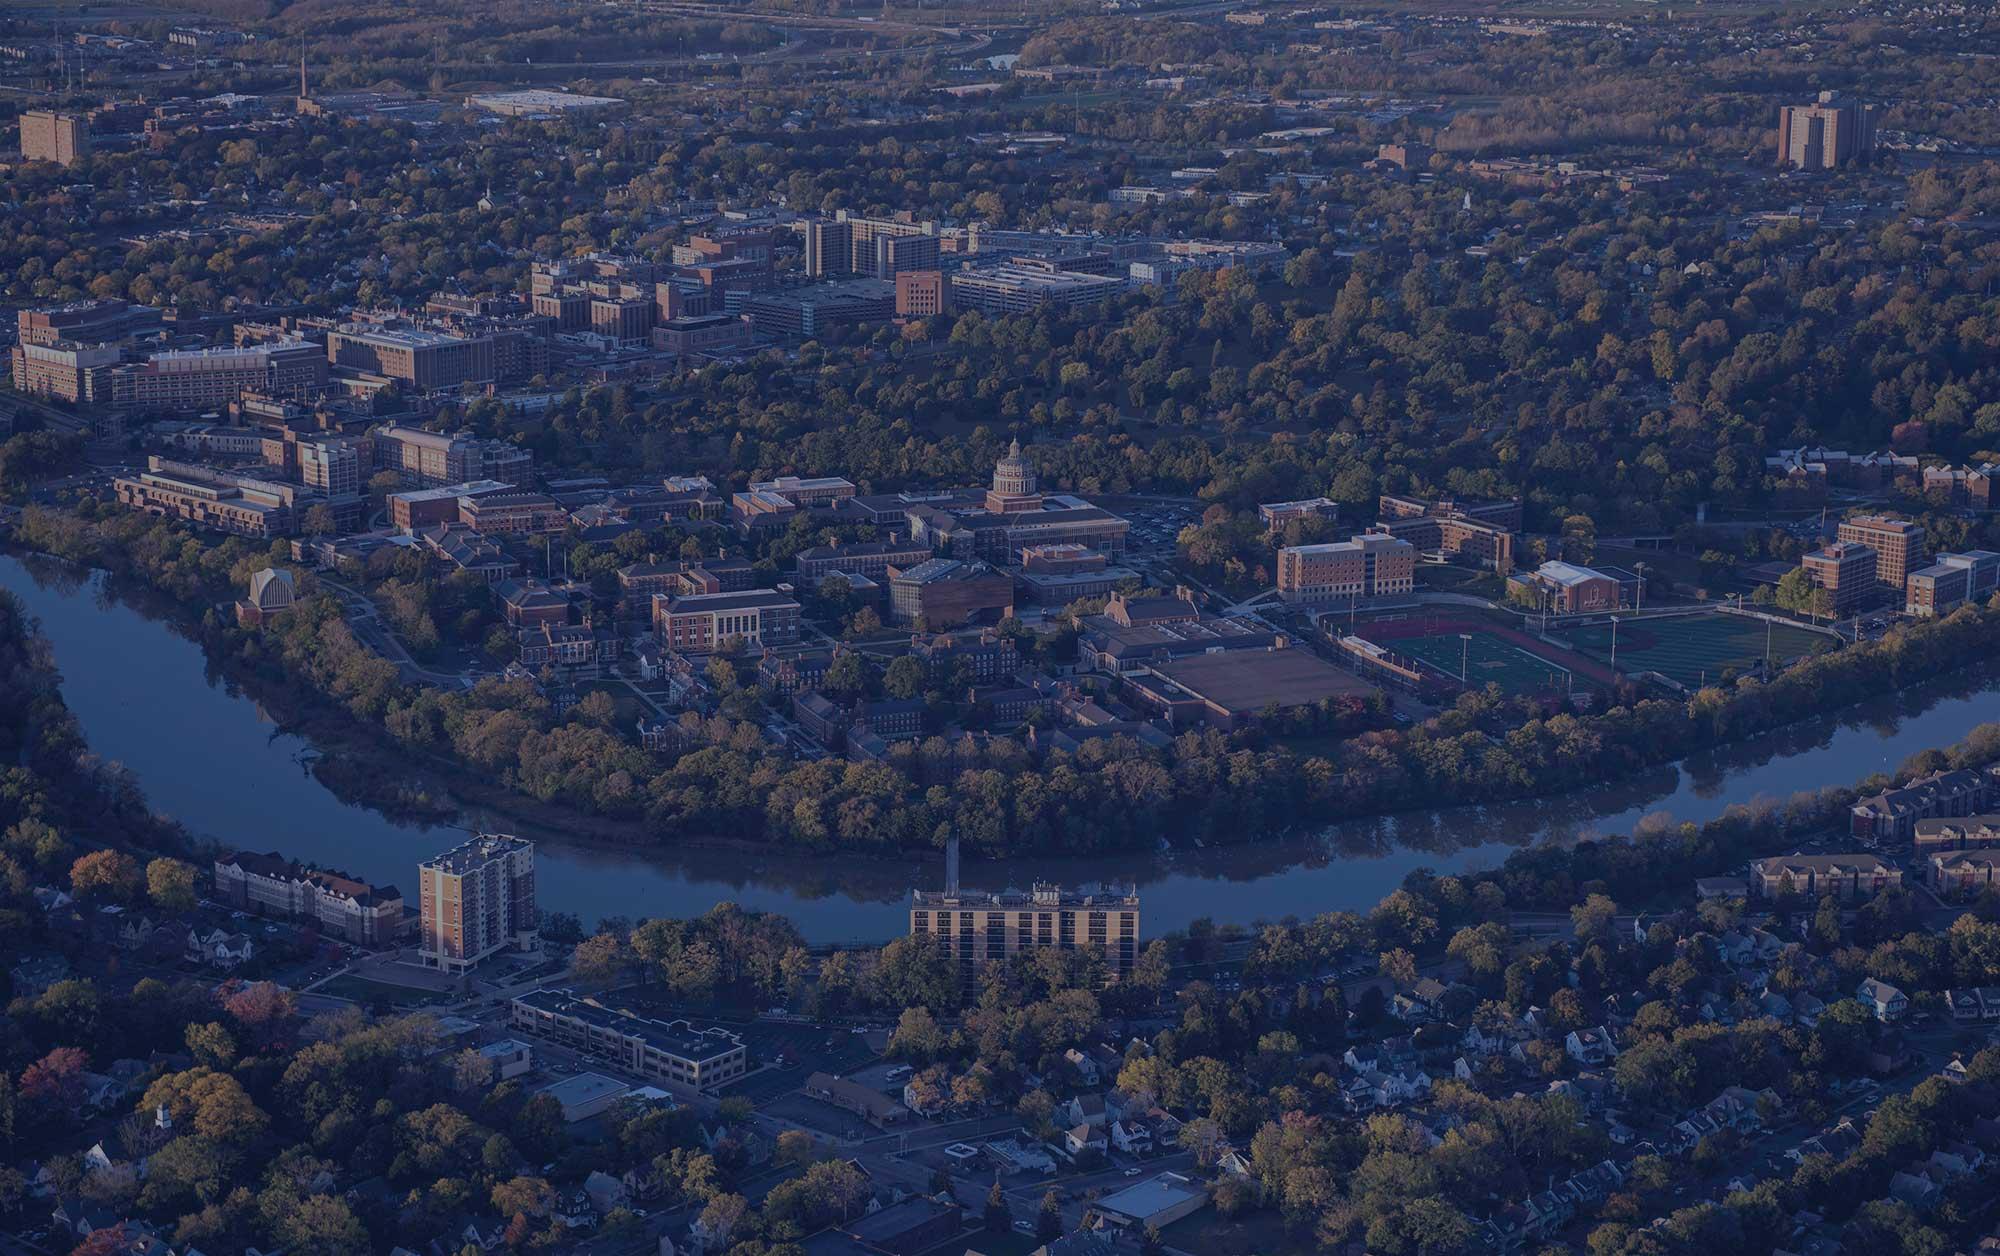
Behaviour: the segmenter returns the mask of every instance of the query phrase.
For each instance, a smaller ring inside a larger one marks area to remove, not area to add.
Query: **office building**
[[[1877,583],[1898,599],[1903,595],[1909,573],[1925,566],[1926,540],[1923,526],[1914,522],[1884,515],[1863,515],[1842,521],[1837,527],[1836,540],[1869,546],[1876,554],[1875,578]]]
[[[1121,293],[1125,286],[1122,280],[1108,276],[1075,272],[1061,268],[1061,259],[1021,258],[991,267],[954,272],[950,277],[951,299],[956,309],[971,310],[994,316],[1031,313],[1045,306],[1072,308],[1101,303]]]
[[[1385,520],[1424,518],[1459,518],[1475,520],[1510,531],[1519,531],[1523,522],[1523,507],[1520,499],[1496,499],[1424,498],[1410,495],[1385,493],[1378,496],[1377,509],[1378,517]]]
[[[1338,504],[1325,497],[1286,502],[1261,503],[1258,508],[1259,518],[1269,533],[1281,532],[1292,521],[1322,520],[1332,522],[1338,519]]]
[[[717,354],[743,348],[751,342],[751,326],[743,317],[725,313],[665,319],[652,329],[649,340],[653,348],[678,355]]]
[[[506,492],[460,496],[458,500],[458,522],[482,535],[524,535],[562,532],[569,524],[568,514],[553,498],[541,493]]]
[[[1122,586],[1142,584],[1142,577],[1134,569],[1112,565],[1107,554],[1082,545],[1063,543],[1027,546],[1020,551],[1016,582],[1025,601],[1050,605],[1066,605],[1079,600],[1106,596]]]
[[[73,404],[96,403],[109,406],[112,398],[112,374],[122,361],[123,351],[115,344],[91,344],[71,342],[44,344],[24,339],[10,349],[11,381],[18,392],[64,400]]]
[[[797,570],[802,580],[814,585],[829,575],[863,575],[877,579],[886,578],[890,567],[910,567],[928,560],[932,555],[930,547],[914,542],[899,540],[893,534],[886,540],[817,546],[799,552],[796,557]]]
[[[949,276],[939,270],[907,270],[896,274],[895,312],[899,318],[927,318],[950,312],[953,308]]]
[[[465,501],[511,492],[513,486],[496,480],[476,480],[432,488],[389,494],[386,499],[392,525],[401,532],[413,535],[422,530],[440,525],[460,523]]]
[[[888,567],[892,622],[935,632],[955,628],[975,620],[996,620],[1013,614],[1013,581],[1005,574],[978,559],[931,558],[908,567]]]
[[[468,432],[440,433],[392,424],[372,431],[373,465],[378,470],[393,470],[424,485],[448,485],[483,479],[495,480],[512,485],[526,485],[532,477],[532,454],[526,449],[499,441],[481,439]]]
[[[112,405],[137,411],[196,412],[223,407],[247,394],[286,398],[314,397],[326,389],[329,369],[324,349],[316,343],[294,338],[244,346],[171,351],[152,354],[143,361],[119,366],[109,374]]]
[[[801,632],[801,606],[786,593],[775,590],[750,591],[683,596],[655,595],[652,602],[654,634],[662,646],[678,653],[712,653],[733,642],[747,648],[796,644]]]
[[[512,999],[510,1025],[512,1030],[566,1046],[579,1053],[602,1055],[629,1072],[656,1081],[701,1091],[716,1090],[747,1073],[747,1052],[739,1035],[720,1027],[699,1027],[686,1020],[658,1020],[595,997],[582,997],[569,990],[541,989]]]
[[[1071,950],[1095,948],[1103,952],[1113,979],[1131,972],[1140,948],[1140,901],[1135,887],[1082,886],[1072,891],[1051,883],[1036,883],[1030,892],[979,893],[959,891],[953,870],[943,891],[913,890],[910,917],[911,936],[938,939],[969,973],[982,964],[1044,947]]]
[[[760,335],[787,338],[813,338],[841,328],[890,321],[895,317],[895,286],[891,283],[869,278],[817,283],[804,287],[764,293],[752,297],[743,308],[755,331]]]
[[[753,481],[749,487],[751,493],[772,493],[795,507],[804,508],[833,505],[853,497],[857,490],[853,483],[841,477],[811,477],[781,476],[769,481]]]
[[[360,322],[343,324],[327,333],[326,352],[333,365],[400,382],[420,391],[451,390],[470,384],[490,383],[497,380],[495,345],[492,335],[461,335],[425,328]]]
[[[23,160],[30,162],[49,162],[68,167],[91,153],[91,130],[88,115],[76,113],[46,110],[33,110],[22,113],[19,120],[20,147]]]
[[[811,220],[804,225],[805,259],[808,276],[822,278],[857,275],[889,282],[905,271],[936,271],[939,265],[939,240],[935,223],[920,223],[904,218],[873,218],[853,216],[840,210],[834,220]]]
[[[162,312],[159,308],[133,304],[116,298],[77,301],[60,305],[20,310],[16,316],[19,343],[48,346],[68,342],[86,345],[99,345],[125,341],[160,330],[162,326]]]
[[[331,500],[357,497],[363,486],[361,447],[357,441],[345,438],[305,439],[287,443],[296,447],[297,469],[302,483],[319,491]]]
[[[1829,170],[1866,160],[1876,152],[1879,107],[1853,100],[1831,91],[1822,91],[1814,104],[1781,107],[1777,140],[1779,164],[1807,171]]]
[[[404,904],[399,891],[394,886],[376,887],[340,873],[306,867],[276,854],[240,851],[215,859],[214,872],[217,899],[232,908],[270,918],[308,921],[324,936],[355,945],[381,947],[393,944],[403,926]]]
[[[1813,587],[1826,592],[1829,612],[1836,617],[1846,617],[1875,599],[1879,590],[1876,581],[1877,554],[1870,546],[1848,541],[1838,541],[1802,557],[1801,566]]]
[[[505,951],[532,952],[539,948],[539,927],[535,888],[534,845],[512,835],[483,834],[420,863],[420,958],[425,966],[463,974],[488,957]]]
[[[1907,578],[1905,610],[1911,616],[1932,617],[1945,615],[1966,602],[1984,603],[2000,586],[2000,552],[1975,550],[1954,554],[1939,554],[1931,565],[1911,572]]]
[[[1362,534],[1344,542],[1282,547],[1278,552],[1277,588],[1283,601],[1299,604],[1346,603],[1362,599],[1410,594],[1414,590],[1415,548],[1406,541],[1374,534]]]

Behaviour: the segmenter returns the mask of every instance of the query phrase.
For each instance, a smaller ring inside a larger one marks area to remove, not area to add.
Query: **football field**
[[[1643,671],[1657,672],[1690,690],[1719,680],[1727,669],[1744,670],[1764,659],[1768,646],[1774,665],[1781,666],[1799,657],[1833,647],[1834,643],[1827,635],[1807,629],[1743,616],[1715,613],[1657,619],[1622,621],[1617,627],[1616,661],[1620,671],[1628,674]],[[1613,627],[1607,623],[1573,629],[1566,635],[1582,654],[1610,662]]]

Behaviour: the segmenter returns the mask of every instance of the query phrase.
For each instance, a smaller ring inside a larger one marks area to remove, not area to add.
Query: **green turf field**
[[[1829,637],[1806,629],[1730,615],[1704,614],[1683,617],[1621,622],[1617,630],[1617,666],[1623,674],[1653,670],[1690,689],[1718,681],[1726,669],[1746,669],[1764,658],[1768,642],[1773,661],[1782,664],[1833,645]],[[1607,623],[1575,629],[1566,635],[1581,653],[1609,662],[1611,655],[1612,626]]]
[[[1465,679],[1470,686],[1482,688],[1491,681],[1510,693],[1529,693],[1564,689],[1569,683],[1565,670],[1489,633],[1473,631],[1469,647],[1455,631],[1432,637],[1400,638],[1387,643],[1392,650],[1423,662],[1451,678],[1460,677],[1462,649],[1465,653]]]

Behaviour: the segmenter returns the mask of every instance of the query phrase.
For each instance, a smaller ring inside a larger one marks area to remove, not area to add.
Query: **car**
[[[1139,1176],[1141,1172],[1140,1168],[1133,1167],[1124,1171],[1124,1176],[1128,1178]]]

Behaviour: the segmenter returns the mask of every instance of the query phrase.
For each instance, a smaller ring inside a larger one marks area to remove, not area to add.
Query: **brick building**
[[[1362,534],[1344,542],[1282,547],[1278,552],[1277,588],[1282,599],[1289,603],[1320,604],[1408,594],[1413,591],[1416,550],[1408,542],[1377,534]]]

